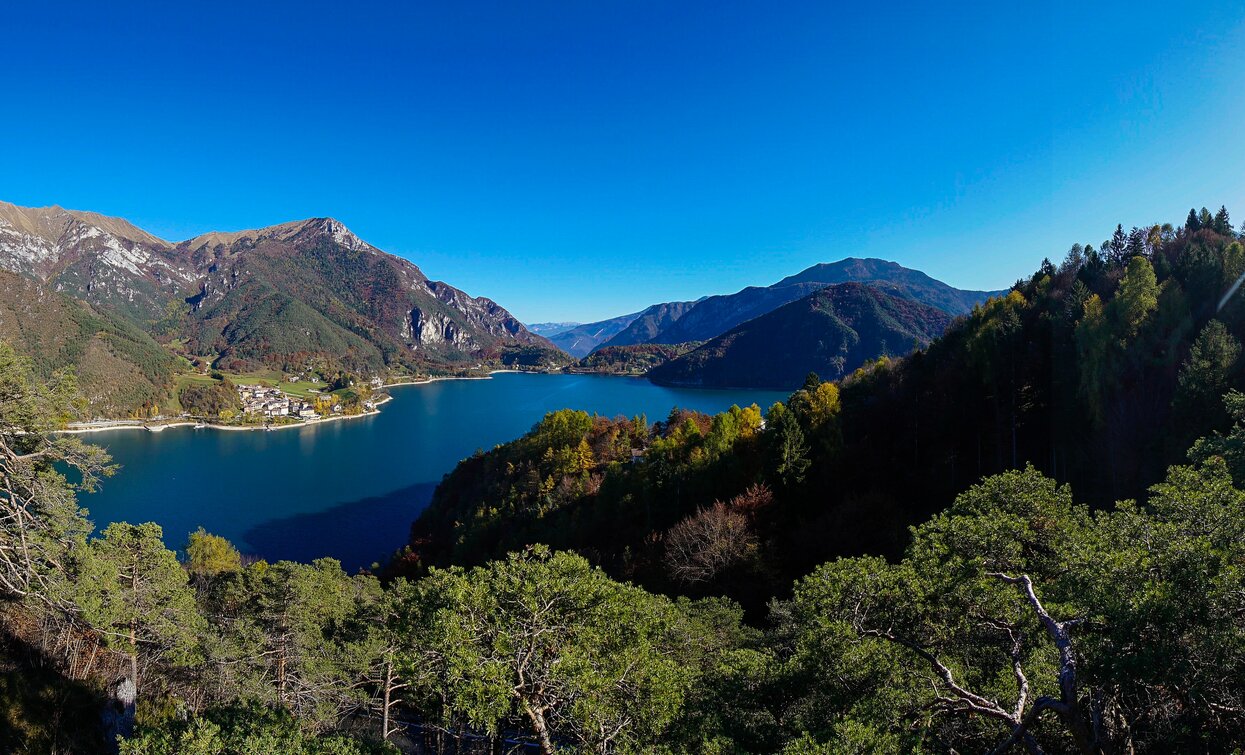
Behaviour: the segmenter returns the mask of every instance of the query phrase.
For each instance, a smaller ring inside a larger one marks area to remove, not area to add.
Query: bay
[[[645,415],[650,423],[665,418],[674,406],[712,413],[757,402],[763,409],[787,394],[766,391],[676,389],[656,386],[643,379],[588,375],[497,373],[488,379],[443,381],[390,388],[394,398],[371,416],[271,432],[236,432],[178,427],[155,433],[125,429],[92,434],[84,439],[106,447],[122,468],[97,491],[80,499],[99,529],[114,521],[155,522],[163,526],[168,546],[180,549],[189,533],[201,526],[234,542],[243,553],[272,560],[287,559],[305,561],[324,556],[337,558],[350,570],[367,566],[405,545],[410,524],[429,501],[438,482],[460,459],[522,435],[548,412],[567,407],[611,417]]]

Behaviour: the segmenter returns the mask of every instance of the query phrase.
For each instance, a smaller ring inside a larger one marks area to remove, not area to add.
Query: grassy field
[[[219,373],[237,385],[262,385],[266,387],[274,387],[291,396],[306,400],[317,395],[312,391],[320,391],[328,388],[325,383],[310,381],[287,382],[282,380],[283,373],[273,370],[266,370],[244,373],[233,373],[225,372]],[[176,398],[184,386],[195,384],[203,385],[215,382],[213,377],[193,371],[188,371],[174,376],[174,398],[165,408],[165,414],[178,414],[183,410]]]

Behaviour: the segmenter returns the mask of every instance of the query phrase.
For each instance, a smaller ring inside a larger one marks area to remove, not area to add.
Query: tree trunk
[[[555,750],[543,711],[533,707],[525,701],[523,707],[530,720],[540,748],[542,755],[554,755]]]
[[[391,658],[387,657],[383,695],[382,730],[382,739],[387,740],[390,735],[390,718],[391,696],[393,681],[393,666]]]

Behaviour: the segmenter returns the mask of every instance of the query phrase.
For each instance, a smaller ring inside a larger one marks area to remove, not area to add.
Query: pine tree
[[[1192,233],[1195,233],[1201,229],[1201,223],[1196,210],[1191,207],[1185,225],[1186,230]]]
[[[1227,236],[1232,235],[1234,230],[1230,222],[1228,212],[1225,205],[1221,207],[1214,217],[1213,228],[1216,233]]]
[[[140,655],[174,665],[188,664],[197,660],[196,636],[204,620],[196,607],[194,595],[188,584],[188,576],[173,552],[165,548],[161,526],[151,523],[133,525],[123,522],[111,524],[80,558],[78,586],[75,597],[86,621],[100,633],[106,644],[124,654],[128,660],[130,678],[136,691],[140,689]]]
[[[781,404],[777,404],[770,410],[769,419],[774,439],[774,469],[779,483],[787,488],[801,483],[810,465],[808,454],[809,449],[804,434],[794,413]]]

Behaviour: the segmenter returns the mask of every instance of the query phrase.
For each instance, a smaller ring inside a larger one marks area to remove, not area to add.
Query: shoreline
[[[64,429],[53,431],[57,434],[87,434],[118,431],[135,430],[158,433],[170,428],[187,427],[234,432],[270,431],[312,427],[337,421],[369,417],[379,414],[382,406],[395,398],[390,394],[376,402],[376,408],[359,414],[333,416],[276,425],[231,425],[182,419],[153,424],[140,420],[104,420],[86,423],[72,423]],[[474,380],[487,380],[498,374],[593,374],[589,373],[571,373],[560,370],[552,372],[516,369],[496,369],[484,375],[468,376],[435,376],[414,380],[406,380],[382,384],[381,389],[409,386],[421,386],[443,381]],[[612,375],[597,373],[609,377],[637,377],[629,375]]]
[[[154,424],[146,424],[139,420],[111,420],[117,424],[105,424],[94,426],[71,426],[55,432],[59,434],[85,434],[126,430],[141,430],[153,433],[159,433],[171,428],[180,427],[244,432],[257,431],[272,431],[312,427],[337,421],[373,416],[380,413],[379,407],[392,400],[392,395],[376,401],[376,408],[369,411],[349,415],[345,414],[273,425],[230,425],[207,422],[202,423],[188,420],[178,420],[166,423]]]
[[[187,427],[236,432],[271,431],[313,427],[332,422],[373,416],[380,413],[380,407],[395,398],[392,394],[376,401],[376,408],[362,413],[349,415],[345,414],[276,425],[233,425],[178,419],[166,423],[150,424],[141,420],[102,420],[97,423],[72,423],[64,429],[55,431],[56,434],[86,434],[117,431],[138,430],[155,433],[176,427]],[[500,369],[477,376],[433,376],[416,380],[407,380],[382,384],[381,389],[397,387],[427,385],[435,382],[457,380],[490,380],[494,374],[531,372],[526,370]]]

